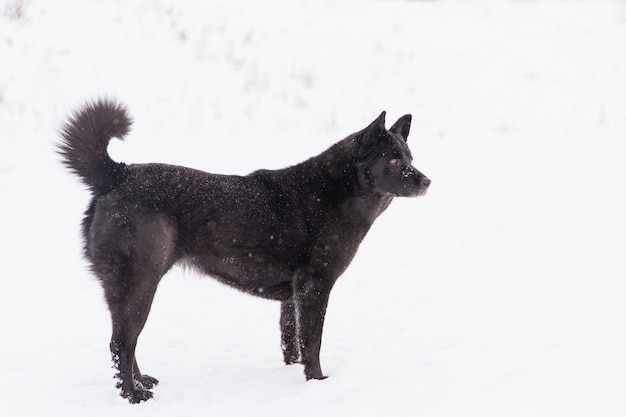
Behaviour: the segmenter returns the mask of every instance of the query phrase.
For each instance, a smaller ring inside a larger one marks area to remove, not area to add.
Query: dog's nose
[[[425,186],[429,186],[431,184],[431,180],[429,178],[425,178],[422,180],[422,184]]]

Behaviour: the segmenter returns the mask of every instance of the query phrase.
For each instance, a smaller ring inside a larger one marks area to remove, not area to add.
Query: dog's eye
[[[400,163],[399,159],[393,158],[395,159],[391,159],[389,162],[390,165],[394,166],[394,167],[399,165]]]

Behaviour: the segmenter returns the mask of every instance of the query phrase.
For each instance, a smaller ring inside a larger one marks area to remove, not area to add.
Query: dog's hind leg
[[[300,362],[300,344],[297,326],[295,306],[294,299],[281,302],[280,326],[281,330],[281,345],[285,363],[289,365]]]
[[[135,356],[138,337],[143,329],[150,311],[159,281],[174,262],[174,229],[161,215],[148,216],[135,216],[135,222],[114,223],[107,217],[102,223],[94,222],[92,234],[94,243],[90,251],[93,268],[102,281],[112,320],[112,334],[110,348],[121,395],[133,404],[152,398],[151,390],[158,382],[155,378],[141,374]],[[133,217],[129,215],[121,218],[127,219]]]
[[[157,281],[147,288],[133,288],[120,304],[110,303],[113,327],[110,347],[114,366],[118,372],[116,376],[119,380],[117,386],[121,391],[121,396],[133,404],[152,398],[152,392],[148,390],[154,386],[157,380],[146,375],[141,375],[135,356],[135,351],[138,338],[146,322],[156,290]],[[138,277],[134,277],[138,281],[142,280]]]

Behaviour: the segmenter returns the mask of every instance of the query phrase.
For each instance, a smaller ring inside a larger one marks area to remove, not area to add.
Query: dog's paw
[[[126,399],[132,404],[138,404],[153,398],[153,394],[151,391],[144,389],[138,388],[130,392],[122,391],[121,396]]]
[[[309,369],[305,366],[305,377],[307,381],[312,380],[323,380],[329,377],[323,375],[321,369]]]
[[[153,398],[153,393],[145,388],[141,385],[139,383],[135,383],[133,389],[129,390],[124,388],[121,383],[117,383],[117,388],[120,389],[120,396],[128,401],[132,404],[138,404]]]
[[[136,382],[142,387],[147,390],[149,390],[155,387],[159,383],[158,379],[155,378],[144,374],[136,378]]]
[[[324,380],[328,378],[328,376],[322,375],[318,376],[306,376],[306,380],[308,381],[315,380]]]

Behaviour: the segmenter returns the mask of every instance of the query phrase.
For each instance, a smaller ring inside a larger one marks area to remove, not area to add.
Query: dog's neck
[[[297,193],[301,195],[296,201],[308,202],[303,209],[329,211],[345,208],[358,215],[361,220],[369,225],[388,207],[392,200],[392,196],[378,192],[364,178],[359,178],[357,154],[353,137],[349,136],[318,155],[296,165],[287,168],[276,170],[261,170],[253,172],[250,176],[259,179],[276,192],[282,194]],[[313,213],[309,213],[313,218],[318,216]]]
[[[352,138],[348,137],[332,146],[317,156],[294,166],[292,181],[297,181],[302,192],[315,195],[329,202],[334,206],[339,206],[346,203],[354,208],[371,224],[389,205],[394,198],[389,195],[381,194],[359,176],[356,153],[354,150],[355,144]],[[304,177],[305,174],[310,176],[312,172],[316,175],[312,178]]]

